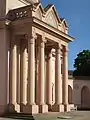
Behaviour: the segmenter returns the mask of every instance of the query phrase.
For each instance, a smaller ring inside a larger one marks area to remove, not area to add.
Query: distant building
[[[0,113],[6,112],[7,109],[10,112],[20,112],[33,114],[42,113],[48,112],[50,110],[58,112],[70,111],[70,106],[72,106],[68,102],[68,43],[73,41],[74,38],[68,35],[68,25],[65,19],[59,17],[54,5],[50,4],[43,8],[42,4],[38,1],[28,0],[0,0]]]
[[[90,77],[84,76],[77,76],[73,77],[73,71],[69,70],[69,72],[67,73],[69,73],[68,88],[68,100],[69,104],[72,103],[76,106],[77,106],[78,109],[90,109]]]

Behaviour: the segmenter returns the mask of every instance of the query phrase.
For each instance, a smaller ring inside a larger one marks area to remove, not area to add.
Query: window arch
[[[72,104],[72,88],[69,84],[68,86],[68,103],[71,104]]]
[[[83,86],[83,88],[81,90],[81,107],[84,108],[90,108],[90,91],[88,87],[87,86]]]

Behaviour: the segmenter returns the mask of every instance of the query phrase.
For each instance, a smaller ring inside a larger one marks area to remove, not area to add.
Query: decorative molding
[[[32,28],[32,38],[37,39],[37,34],[36,36],[35,28]]]

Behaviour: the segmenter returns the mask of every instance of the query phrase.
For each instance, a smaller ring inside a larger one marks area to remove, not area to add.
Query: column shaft
[[[17,55],[17,103],[20,104],[20,40],[18,38],[19,44],[18,42]]]
[[[28,68],[27,63],[27,48],[24,48],[24,49],[21,56],[22,56],[21,59],[21,72],[22,70],[21,75],[21,103],[25,105],[27,102],[27,66]]]
[[[62,90],[61,83],[61,50],[60,45],[58,45],[56,51],[56,56],[55,69],[55,104],[53,106],[53,111],[59,112],[63,112],[64,111],[64,107],[61,102],[61,88]]]
[[[56,61],[55,72],[56,70],[55,74],[56,72],[55,77],[55,100],[56,104],[61,104],[60,91],[61,93],[61,57],[60,52],[61,54],[60,49],[59,47],[57,50],[56,48]]]
[[[44,41],[41,41],[40,46],[40,57],[39,61],[40,59],[39,63],[40,67],[39,65],[39,85],[38,83],[39,87],[39,95],[40,93],[39,98],[39,112],[43,113],[48,112],[48,107],[45,103],[45,60],[44,53],[45,53],[44,49],[45,45],[44,46]]]
[[[24,113],[37,114],[38,112],[38,107],[35,103],[35,39],[33,36],[29,38],[28,41],[28,89],[27,94],[28,92],[27,96],[28,94],[27,99],[28,97],[27,102],[27,104],[24,108],[23,106],[23,111]]]
[[[63,102],[66,106],[68,103],[68,52],[66,46],[64,50],[63,63]]]
[[[35,104],[35,42],[34,44],[35,40],[34,38],[31,38],[29,42],[28,40],[28,104],[32,105]]]
[[[50,52],[48,53],[47,64],[47,103],[49,106],[48,105],[49,109],[51,109],[52,103],[52,55],[51,50],[47,52]]]
[[[44,79],[45,75],[44,77],[44,68],[45,70],[44,65],[44,42],[42,42],[40,46],[40,79],[39,77],[40,81],[40,92],[39,90],[40,94],[40,104],[44,104],[44,98],[45,92],[44,91],[45,87],[44,84],[45,86],[44,81],[45,83]]]
[[[9,109],[10,112],[14,112],[15,111],[20,112],[20,107],[17,103],[17,46],[18,45],[14,44],[16,42],[13,42],[12,46],[11,55],[11,72],[10,85],[10,96]]]
[[[16,102],[16,91],[17,87],[16,89],[17,82],[16,84],[17,78],[17,46],[15,44],[12,50],[12,54],[11,52],[12,56],[12,61],[11,61],[12,63],[11,68],[12,72],[11,75],[12,73],[11,78],[11,96],[10,103],[14,105]]]

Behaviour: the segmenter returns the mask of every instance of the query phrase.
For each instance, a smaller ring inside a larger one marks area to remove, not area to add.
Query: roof
[[[52,4],[50,4],[48,5],[44,8],[45,13],[46,12],[54,5]]]

